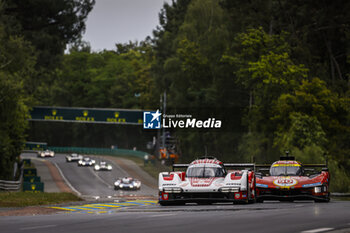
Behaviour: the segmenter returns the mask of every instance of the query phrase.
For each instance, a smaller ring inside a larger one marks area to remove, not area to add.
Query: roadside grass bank
[[[37,192],[39,193],[23,192],[0,192],[0,207],[23,207],[30,206],[45,205],[65,203],[78,201],[82,201],[82,199],[78,197],[71,193],[45,193]]]

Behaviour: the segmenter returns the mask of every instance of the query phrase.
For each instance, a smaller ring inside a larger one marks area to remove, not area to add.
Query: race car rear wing
[[[255,167],[255,171],[258,172],[268,172],[270,170],[271,164],[256,164]]]
[[[314,167],[327,168],[327,164],[303,164],[303,167],[311,168],[309,167],[313,168]]]
[[[327,164],[303,164],[303,168],[304,166],[305,170],[310,171],[315,170],[312,168],[322,168],[322,171],[328,171],[328,167]]]
[[[255,170],[255,164],[253,163],[225,163],[222,165],[226,168],[248,168],[248,170],[250,169]]]
[[[172,167],[174,169],[172,169],[174,172],[175,168],[188,168],[190,164],[173,164]]]

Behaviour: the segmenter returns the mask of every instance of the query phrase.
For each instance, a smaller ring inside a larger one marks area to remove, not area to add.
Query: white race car
[[[43,157],[41,158],[48,157],[53,157],[55,156],[55,152],[54,151],[46,150],[44,151],[39,151],[38,153],[38,157]]]
[[[101,161],[100,163],[95,165],[94,168],[95,171],[102,171],[100,170],[111,171],[112,169],[112,165],[105,163],[107,162]]]
[[[71,154],[66,156],[66,161],[69,162],[78,161],[83,159],[83,156],[79,154],[75,153],[73,153]]]
[[[218,202],[251,203],[255,202],[255,181],[254,164],[241,164],[227,163],[225,164],[213,157],[206,157],[194,161],[190,164],[174,164],[172,169],[179,168],[187,168],[186,172],[177,171],[169,172],[163,172],[159,174],[159,204],[162,205],[183,204],[188,203],[209,204]],[[225,170],[228,168],[242,168],[245,170]]]
[[[84,158],[78,161],[78,166],[93,166],[95,164],[95,160],[91,159],[87,157],[84,157]]]
[[[117,178],[117,179],[114,184],[114,189],[117,190],[139,190],[141,186],[141,181],[138,180],[131,177],[125,177],[123,178]]]

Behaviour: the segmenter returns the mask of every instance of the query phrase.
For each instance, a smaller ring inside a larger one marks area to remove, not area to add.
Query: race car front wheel
[[[179,201],[159,201],[159,203],[161,206],[165,206],[178,205],[185,205],[185,202]]]

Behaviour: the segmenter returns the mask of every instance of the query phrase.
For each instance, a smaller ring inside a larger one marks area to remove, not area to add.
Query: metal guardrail
[[[0,180],[0,190],[9,191],[20,191],[21,187],[22,187],[23,179],[23,165],[21,168],[21,172],[19,180],[15,181],[4,180]]]
[[[127,156],[133,156],[138,157],[143,159],[145,155],[149,155],[147,152],[130,150],[124,149],[116,149],[100,148],[96,148],[76,147],[51,147],[51,146],[47,148],[54,151],[57,153],[74,153],[85,154],[106,155]]]

